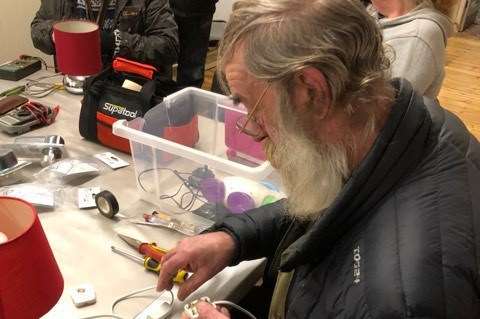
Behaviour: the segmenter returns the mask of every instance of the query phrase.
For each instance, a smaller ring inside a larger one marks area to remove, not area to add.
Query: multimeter
[[[21,134],[29,131],[33,128],[31,127],[41,124],[41,120],[30,110],[28,109],[26,105],[22,105],[12,110],[5,114],[0,117],[0,130],[1,130],[9,134]],[[44,106],[45,110],[44,114],[45,118],[50,118],[55,116],[54,112],[50,106]]]
[[[11,61],[9,61],[0,65],[0,79],[8,80],[13,81],[17,81],[28,76],[41,69],[42,63],[39,58],[23,55],[19,57],[21,58]]]

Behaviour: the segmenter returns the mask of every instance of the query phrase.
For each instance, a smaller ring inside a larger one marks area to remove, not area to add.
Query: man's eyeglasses
[[[266,136],[265,132],[255,120],[254,117],[258,107],[261,103],[267,91],[270,87],[269,83],[262,92],[259,98],[252,108],[251,112],[238,118],[236,125],[237,129],[241,132],[253,138],[256,142],[263,140]]]

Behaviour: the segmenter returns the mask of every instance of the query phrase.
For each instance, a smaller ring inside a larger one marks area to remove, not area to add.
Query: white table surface
[[[40,220],[63,276],[64,280],[64,291],[58,303],[43,318],[49,319],[58,318],[76,318],[111,313],[111,304],[118,297],[139,289],[157,284],[157,275],[147,271],[140,265],[124,257],[111,252],[110,246],[114,245],[134,253],[116,234],[119,231],[150,241],[154,241],[163,248],[172,248],[183,235],[169,230],[144,226],[135,226],[124,221],[111,220],[100,215],[96,209],[79,210],[74,201],[75,187],[69,186],[61,191],[63,201],[53,210],[39,212]],[[47,97],[31,99],[49,105],[60,105],[60,111],[55,122],[49,126],[40,128],[22,135],[31,136],[57,134],[64,137],[69,158],[92,158],[93,154],[110,151],[132,164],[128,167],[114,170],[102,165],[102,174],[80,186],[98,186],[114,193],[119,202],[120,210],[125,209],[141,197],[136,187],[132,159],[128,155],[108,149],[100,145],[85,140],[79,135],[78,124],[81,96],[75,96],[61,90]],[[264,263],[261,259],[242,263],[235,267],[229,267],[213,278],[186,300],[187,302],[205,295],[215,300],[227,299],[237,302],[262,275]],[[69,296],[69,289],[83,283],[92,283],[95,289],[97,298],[96,304],[80,308],[75,307]],[[130,319],[152,301],[152,299],[134,299],[121,304],[117,308],[117,314]],[[13,87],[22,83],[0,80],[0,91]],[[0,143],[10,143],[16,138],[0,131]],[[184,304],[176,300],[173,318],[179,318]],[[44,71],[39,71],[28,78],[36,78],[48,74]],[[41,169],[38,164],[29,168],[33,174]],[[60,81],[61,77],[55,79]]]

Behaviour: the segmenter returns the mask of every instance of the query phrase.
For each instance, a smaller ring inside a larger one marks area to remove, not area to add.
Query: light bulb
[[[4,233],[0,232],[0,244],[4,243],[8,241],[8,239],[6,235]]]

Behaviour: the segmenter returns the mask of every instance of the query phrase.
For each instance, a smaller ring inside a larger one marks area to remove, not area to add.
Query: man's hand
[[[183,269],[194,274],[180,285],[177,297],[182,301],[205,282],[229,265],[234,255],[235,247],[234,239],[228,234],[224,232],[214,232],[184,239],[179,242],[176,248],[172,249],[162,258],[161,267],[157,289],[159,291],[172,288],[172,281],[178,270]]]
[[[196,306],[198,313],[199,314],[198,319],[229,319],[230,317],[229,311],[226,308],[222,307],[218,307],[216,308],[212,305],[208,303],[200,301]],[[181,319],[190,319],[190,317],[186,314],[184,312]]]

